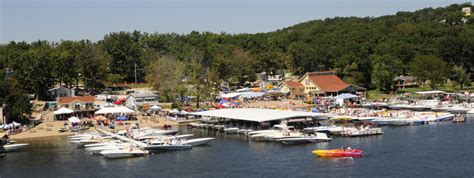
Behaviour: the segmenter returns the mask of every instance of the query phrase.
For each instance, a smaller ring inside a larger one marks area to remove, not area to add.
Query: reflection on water
[[[68,142],[67,137],[29,140],[30,146],[25,152],[9,153],[0,160],[0,177],[110,177],[114,176],[147,177],[254,177],[365,177],[383,176],[402,177],[407,175],[423,177],[429,176],[452,177],[468,177],[474,175],[472,159],[474,155],[472,148],[474,141],[474,123],[456,124],[446,122],[432,125],[427,125],[403,127],[384,127],[384,135],[376,136],[353,138],[334,137],[331,142],[313,144],[293,145],[284,145],[277,143],[257,142],[248,140],[245,136],[235,135],[226,135],[222,133],[195,129],[191,130],[184,127],[179,128],[182,133],[192,133],[197,137],[217,137],[209,146],[197,147],[188,150],[158,153],[145,157],[129,159],[106,159],[100,156],[89,155],[85,150],[76,148]],[[334,149],[342,146],[349,146],[363,150],[366,156],[358,158],[325,158],[315,157],[311,152],[316,149]]]

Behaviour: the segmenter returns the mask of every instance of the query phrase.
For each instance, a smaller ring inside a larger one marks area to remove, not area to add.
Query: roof
[[[348,84],[347,84],[338,77],[332,73],[327,72],[327,74],[325,73],[320,73],[314,72],[316,73],[308,73],[309,75],[309,77],[313,82],[315,84],[323,91],[326,92],[337,92],[342,90],[348,87]]]
[[[394,81],[400,80],[405,81],[413,81],[417,80],[417,78],[412,76],[400,76],[395,78],[394,77]]]
[[[189,114],[196,115],[212,117],[217,117],[231,119],[247,121],[260,122],[265,122],[277,120],[281,120],[294,118],[311,117],[325,117],[329,116],[325,113],[318,113],[306,112],[294,111],[278,110],[266,109],[244,108],[239,108],[235,109],[224,109],[212,110],[200,112],[194,112]]]
[[[283,84],[287,85],[289,87],[304,87],[304,85],[303,85],[299,82],[288,81]]]
[[[132,93],[128,94],[131,96],[136,97],[157,97],[159,96],[149,91],[143,91],[145,92]]]
[[[76,96],[74,97],[58,97],[57,99],[57,103],[70,103],[77,100],[80,101],[84,102],[85,103],[93,103],[95,101],[95,97],[93,96]]]

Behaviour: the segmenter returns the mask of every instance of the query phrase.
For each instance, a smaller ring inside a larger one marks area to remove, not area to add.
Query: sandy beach
[[[60,132],[57,130],[64,127],[64,121],[45,121],[35,127],[23,132],[13,135],[8,136],[13,140],[24,139],[29,139],[49,137],[56,137],[61,136],[74,135],[76,132]],[[162,117],[142,116],[138,116],[138,120],[132,121],[125,121],[126,125],[115,125],[115,129],[111,129],[107,126],[106,130],[113,131],[124,130],[127,124],[134,125],[138,122],[141,128],[142,127],[163,128],[164,124],[175,126],[179,123],[172,121],[168,120]],[[0,133],[1,137],[6,133]],[[94,130],[95,128],[93,127],[88,130]]]

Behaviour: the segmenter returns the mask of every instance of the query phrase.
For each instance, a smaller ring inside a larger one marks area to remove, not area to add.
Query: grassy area
[[[382,91],[376,90],[370,90],[366,92],[366,99],[371,100],[379,99],[384,98],[394,98],[395,96],[395,95],[387,93]]]
[[[152,86],[148,83],[138,83],[136,84],[133,83],[126,85],[131,88],[148,88]]]

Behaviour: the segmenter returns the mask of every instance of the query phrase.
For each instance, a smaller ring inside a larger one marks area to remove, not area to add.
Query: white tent
[[[126,107],[122,106],[119,106],[115,107],[105,107],[95,112],[95,114],[105,114],[122,113],[134,113],[134,111]]]
[[[223,94],[219,97],[224,98],[233,98],[237,97],[241,95],[241,93],[230,93],[226,94]]]
[[[168,112],[175,114],[179,113],[180,112],[176,109],[174,109]]]
[[[78,118],[73,116],[73,117],[68,118],[68,121],[72,123],[78,123],[82,121]]]
[[[152,105],[154,106],[150,107],[150,109],[156,109],[154,110],[158,109],[161,109],[161,107],[157,105]]]
[[[10,127],[8,128],[20,126],[22,125],[19,123],[17,123],[14,121],[6,126]]]
[[[73,110],[66,108],[63,107],[61,108],[56,111],[54,111],[54,115],[69,114],[74,112]]]
[[[0,129],[8,129],[11,127],[7,124],[2,124],[4,125],[0,125]]]

